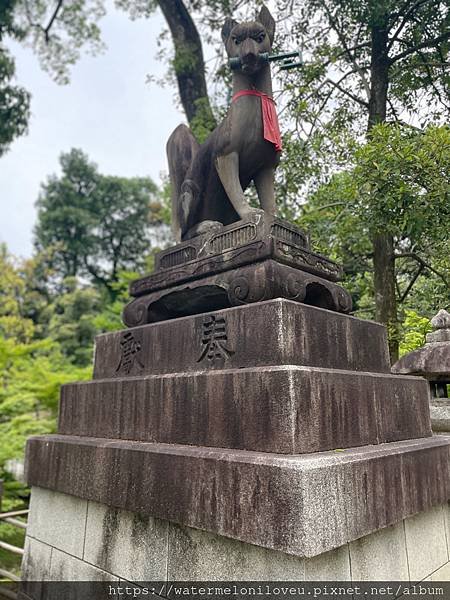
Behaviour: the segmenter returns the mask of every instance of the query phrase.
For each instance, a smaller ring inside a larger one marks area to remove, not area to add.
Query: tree
[[[174,49],[174,56],[171,62],[171,68],[176,80],[180,101],[190,126],[200,143],[215,128],[216,123],[207,89],[206,74],[206,67],[203,52],[202,37],[196,24],[194,16],[199,9],[203,9],[203,18],[207,4],[185,2],[181,0],[144,0],[140,3],[133,0],[116,0],[116,5],[130,13],[132,18],[143,17],[149,17],[157,8],[161,10],[170,32]],[[216,7],[222,7],[220,1]]]
[[[67,291],[63,295],[55,297],[53,302],[48,308],[49,317],[47,331],[48,337],[59,343],[62,354],[73,364],[80,367],[87,367],[91,365],[92,359],[92,350],[95,336],[99,331],[95,323],[95,318],[99,313],[102,306],[101,297],[97,289],[79,284],[75,278],[64,282]]]
[[[412,309],[430,318],[450,298],[450,258],[445,249],[449,240],[447,224],[450,214],[450,128],[429,126],[423,131],[392,124],[380,124],[373,127],[369,142],[356,145],[352,158],[353,168],[334,175],[328,184],[321,186],[304,207],[301,221],[314,232],[314,243],[323,251],[331,247],[335,258],[343,263],[347,276],[346,283],[352,292],[357,310],[372,318],[375,313],[367,280],[363,274],[373,272],[373,255],[371,247],[374,232],[382,230],[392,237],[395,263],[395,286],[398,311],[407,316]],[[398,344],[404,332],[396,330],[390,335]]]
[[[16,38],[20,38],[20,32],[14,27],[13,20],[13,11],[16,0],[6,0],[0,6],[0,156],[6,152],[11,142],[17,137],[25,133],[29,117],[29,104],[30,98],[28,93],[22,87],[11,84],[15,74],[15,64],[10,54],[3,45],[4,37],[9,36]]]
[[[3,0],[0,4],[0,156],[7,151],[12,141],[26,132],[30,113],[30,94],[21,86],[12,84],[15,72],[15,62],[5,45],[8,39],[13,39],[33,48],[39,58],[42,67],[59,83],[67,83],[69,79],[69,67],[77,61],[84,46],[88,46],[93,53],[102,48],[98,21],[105,11],[102,0],[79,0],[68,2],[61,0],[50,2],[46,0]]]
[[[291,75],[289,109],[298,133],[303,136],[301,152],[320,159],[326,156],[336,169],[346,163],[347,151],[344,142],[349,139],[348,132],[352,132],[354,137],[361,138],[365,129],[369,141],[373,126],[386,120],[398,122],[413,117],[422,125],[441,116],[450,106],[450,92],[447,57],[450,34],[448,4],[439,0],[405,0],[401,3],[391,0],[343,0],[309,0],[299,3],[294,0],[281,7],[287,17],[286,26],[290,30],[289,39],[295,39],[302,44],[307,62],[301,73]],[[379,229],[373,232],[372,245],[377,320],[387,325],[392,334],[390,342],[391,355],[394,359],[398,352],[398,337],[395,333],[398,327],[395,275],[394,241],[391,234]],[[342,130],[348,133],[341,138]]]
[[[1,300],[0,323],[0,477],[6,480],[7,502],[16,502],[24,495],[23,485],[16,482],[4,471],[5,464],[9,459],[22,459],[26,439],[29,435],[54,432],[60,384],[79,379],[88,379],[92,367],[84,368],[76,367],[72,356],[66,356],[60,344],[50,338],[39,339],[41,333],[27,314],[28,308],[33,301],[29,299],[30,289],[27,285],[26,275],[31,267],[28,261],[24,263],[10,256],[3,246],[0,255],[0,294]],[[38,305],[41,312],[44,306]]]
[[[51,176],[43,186],[38,201],[38,219],[35,231],[35,246],[38,251],[48,250],[50,257],[50,264],[58,275],[60,283],[68,277],[87,277],[104,288],[113,299],[116,293],[114,283],[118,281],[120,271],[143,266],[151,244],[151,225],[161,223],[161,206],[156,197],[157,188],[149,178],[124,178],[101,175],[96,167],[80,149],[61,155],[62,176]]]
[[[0,336],[6,339],[12,338],[22,342],[27,342],[34,336],[34,324],[24,313],[24,295],[26,287],[25,281],[21,276],[17,265],[12,257],[8,254],[6,246],[3,243],[0,247],[0,271],[1,275],[0,282]]]

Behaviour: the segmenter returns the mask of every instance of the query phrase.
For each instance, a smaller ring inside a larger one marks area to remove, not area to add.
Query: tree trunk
[[[391,361],[395,362],[398,358],[399,343],[396,290],[395,285],[395,272],[394,241],[392,236],[383,232],[374,234],[373,241],[374,287],[376,314],[376,319],[387,327],[389,339],[389,346]],[[371,34],[371,86],[369,102],[368,133],[369,137],[371,129],[375,124],[386,121],[389,74],[388,75],[389,65],[387,52],[388,36],[388,28],[381,26],[373,26]]]
[[[182,0],[157,0],[171,33],[175,49],[175,55],[174,66],[181,102],[190,126],[194,133],[201,138],[203,132],[211,131],[216,125],[208,97],[205,73],[205,67],[201,40],[194,22]]]

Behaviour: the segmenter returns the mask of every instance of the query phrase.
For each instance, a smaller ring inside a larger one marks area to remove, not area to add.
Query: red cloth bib
[[[264,93],[257,90],[242,90],[233,95],[232,100],[233,102],[242,96],[246,96],[251,95],[261,97],[262,116],[264,133],[264,139],[274,144],[276,152],[281,152],[282,148],[282,143],[278,119],[275,107],[275,101],[271,97]]]

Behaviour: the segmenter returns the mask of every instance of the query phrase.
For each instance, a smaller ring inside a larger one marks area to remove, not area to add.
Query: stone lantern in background
[[[426,344],[422,347],[405,355],[393,365],[392,372],[398,374],[412,374],[422,376],[428,380],[430,387],[430,406],[432,427],[435,432],[450,432],[450,402],[448,392],[448,387],[450,383],[450,314],[445,310],[440,310],[431,321],[435,331],[426,335]]]

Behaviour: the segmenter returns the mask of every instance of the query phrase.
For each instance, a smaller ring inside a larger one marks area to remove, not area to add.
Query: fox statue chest
[[[239,156],[240,173],[243,179],[251,178],[259,169],[278,165],[279,154],[272,143],[264,139],[264,130],[261,97],[248,95],[240,97],[231,104],[227,116],[220,126],[222,142],[217,149],[217,155],[222,155],[237,152]]]

